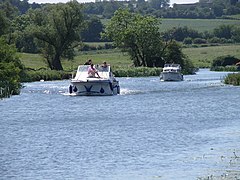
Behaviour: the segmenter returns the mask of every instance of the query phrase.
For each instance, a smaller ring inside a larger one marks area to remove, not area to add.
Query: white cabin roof
[[[180,64],[165,64],[163,70],[163,72],[169,72],[167,71],[172,72],[170,71],[174,72],[178,72],[181,71],[181,67]]]

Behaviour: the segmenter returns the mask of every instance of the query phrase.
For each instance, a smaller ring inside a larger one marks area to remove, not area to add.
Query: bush
[[[213,71],[222,71],[233,72],[238,71],[237,66],[224,66],[226,67],[222,66],[214,66],[216,67],[211,67],[210,70]]]
[[[192,44],[192,38],[188,37],[189,38],[185,38],[183,41],[183,44]]]
[[[23,72],[24,67],[22,63],[20,61],[16,54],[16,49],[12,46],[8,45],[3,38],[0,38],[0,98],[12,96],[10,95],[16,95],[20,93],[21,86],[20,79],[24,74],[24,70]]]
[[[227,84],[231,84],[237,86],[239,86],[240,84],[240,73],[237,73],[233,74],[228,74],[224,80],[224,83]]]
[[[24,79],[23,78],[23,82],[30,82],[44,80],[46,81],[57,80],[69,79],[71,77],[71,73],[63,71],[49,70],[37,70],[39,71],[32,70],[28,70],[27,72],[26,70],[26,75]]]
[[[194,44],[206,44],[208,42],[204,39],[200,38],[195,38],[193,41]]]
[[[9,97],[12,95],[16,95],[20,93],[21,86],[19,73],[20,71],[20,69],[19,68],[15,66],[13,62],[7,63],[1,63],[0,61],[0,70],[1,68],[0,75],[0,98]]]
[[[221,43],[221,39],[217,37],[214,37],[207,40],[209,41],[207,42],[212,43]]]
[[[140,67],[124,68],[120,67],[122,68],[114,68],[113,66],[113,74],[117,77],[138,77],[155,76],[159,76],[162,70],[162,68],[156,68]]]
[[[212,67],[219,66],[235,65],[236,63],[240,61],[239,59],[234,57],[235,56],[231,56],[227,55],[229,56],[221,56],[214,59],[212,63]]]

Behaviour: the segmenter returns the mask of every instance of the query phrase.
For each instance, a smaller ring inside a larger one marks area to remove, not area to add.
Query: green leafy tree
[[[232,36],[233,34],[232,38],[234,41],[239,43],[240,41],[240,27],[239,26],[235,26],[233,29]]]
[[[235,65],[238,61],[239,63],[239,59],[233,56],[227,55],[229,56],[220,56],[214,59],[211,66],[213,67],[220,66]]]
[[[152,8],[157,9],[165,8],[169,7],[169,0],[150,0],[149,2]]]
[[[101,41],[101,32],[103,32],[103,27],[104,29],[103,25],[99,19],[95,17],[91,18],[87,23],[87,27],[81,34],[83,41],[90,42],[97,42]]]
[[[4,12],[0,10],[0,36],[6,33],[8,29],[9,23],[6,17],[5,15],[4,17]]]
[[[32,31],[29,27],[31,24],[31,19],[29,15],[30,14],[24,14],[15,18],[14,19],[11,24],[12,24],[12,29],[14,29],[14,31],[12,34],[13,37],[15,37],[14,39],[16,46],[16,47],[20,52],[33,53],[38,53],[39,51],[39,50],[33,36]]]
[[[177,63],[181,65],[183,68],[184,64],[184,60],[185,56],[182,52],[181,50],[181,46],[175,41],[171,41],[168,45],[166,50],[165,53],[165,63]]]
[[[225,24],[221,25],[217,28],[215,28],[213,32],[214,36],[219,37],[217,38],[222,38],[231,39],[233,31],[233,25],[223,25]]]
[[[11,95],[15,95],[20,93],[21,84],[20,81],[21,76],[23,76],[23,70],[24,68],[16,54],[16,52],[15,48],[7,44],[5,40],[2,38],[0,38],[0,86],[0,97],[7,97]]]
[[[55,5],[50,5],[45,7],[41,9],[37,9],[30,12],[30,16],[33,23],[29,28],[32,30],[34,37],[35,37],[42,42],[44,55],[48,63],[49,67],[53,70],[64,70],[61,63],[61,59],[67,52],[71,52],[75,44],[80,41],[80,32],[84,27],[84,23],[82,10],[82,6],[76,1],[71,1],[65,4],[60,3]]]
[[[168,44],[164,55],[165,55],[164,59],[165,63],[175,63],[180,64],[182,68],[184,73],[187,74],[192,74],[194,70],[194,67],[192,63],[186,56],[182,51],[180,44],[179,44],[175,41],[170,41]]]
[[[136,14],[131,13],[127,10],[119,9],[111,19],[107,26],[103,35],[106,36],[113,41],[115,45],[123,50],[128,52],[135,66],[143,66],[152,67],[162,63],[158,62],[162,60],[161,56],[164,48],[161,36],[159,30],[159,23],[160,23],[157,19],[150,16],[143,16]]]

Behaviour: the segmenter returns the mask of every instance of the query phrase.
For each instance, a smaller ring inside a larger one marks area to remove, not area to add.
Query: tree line
[[[133,0],[131,1],[101,1],[86,3],[83,4],[84,9],[83,10],[84,14],[97,16],[104,18],[111,18],[114,14],[114,12],[120,8],[127,8],[133,13],[138,13],[144,15],[154,15],[155,17],[174,18],[202,18],[206,19],[224,17],[231,15],[240,14],[240,2],[237,0],[214,0],[210,1],[206,0],[199,0],[199,2],[190,4],[173,4],[173,6],[170,6],[170,0],[149,0],[151,1],[143,0]],[[19,1],[21,0],[1,0],[4,2],[8,2],[14,6],[18,9],[20,14],[24,14],[30,9],[34,9],[49,5],[50,4],[40,4],[34,3],[30,4],[27,0]]]

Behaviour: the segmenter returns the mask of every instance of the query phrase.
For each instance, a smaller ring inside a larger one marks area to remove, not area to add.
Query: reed
[[[7,98],[11,96],[10,90],[9,87],[4,87],[6,88],[0,87],[0,99]]]
[[[239,71],[237,67],[238,66],[214,66],[216,67],[211,67],[210,70],[213,71],[221,71],[230,72],[234,72]]]
[[[135,67],[133,68],[129,67],[121,68],[123,67],[119,68],[121,67],[117,68],[113,68],[113,72],[116,77],[138,77],[155,76],[159,76],[161,71],[162,71],[162,68],[156,68],[140,67]]]
[[[37,70],[39,71],[32,70],[28,70],[27,72],[26,70],[26,75],[22,80],[22,82],[30,82],[44,80],[44,81],[57,80],[69,79],[70,78],[72,73],[67,71],[63,71],[47,70]]]
[[[230,84],[235,86],[239,86],[240,84],[240,73],[231,73],[233,74],[228,74],[224,80],[225,85],[226,84]]]
[[[11,89],[8,82],[4,81],[0,81],[0,99],[6,98],[10,97],[13,93],[11,90]]]

